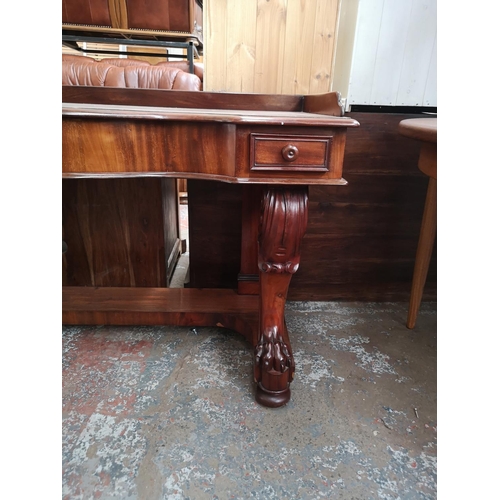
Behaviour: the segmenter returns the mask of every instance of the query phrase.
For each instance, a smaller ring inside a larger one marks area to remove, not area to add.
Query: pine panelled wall
[[[205,0],[204,5],[205,48],[204,52],[205,74],[205,90],[218,91],[287,94],[313,94],[331,91],[332,74],[339,0]]]

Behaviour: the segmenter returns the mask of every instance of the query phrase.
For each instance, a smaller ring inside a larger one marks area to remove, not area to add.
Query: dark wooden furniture
[[[242,221],[240,267],[237,290],[206,290],[192,289],[63,287],[63,324],[146,324],[217,325],[238,331],[250,341],[254,349],[254,372],[257,402],[267,406],[281,406],[288,401],[295,367],[284,315],[285,304],[290,280],[299,267],[301,241],[307,226],[309,185],[346,185],[341,173],[347,128],[359,126],[358,121],[341,116],[338,93],[310,96],[251,95],[95,87],[63,87],[63,121],[62,128],[63,178],[165,177],[212,180],[242,185]]]
[[[197,45],[202,42],[203,10],[203,0],[89,0],[85,3],[78,0],[62,0],[62,24],[63,34],[79,34],[96,35],[111,38],[121,38],[122,42],[128,39],[147,40],[169,40],[178,39],[194,41]]]
[[[437,224],[437,118],[414,118],[400,121],[399,130],[402,135],[420,141],[420,154],[418,164],[418,169],[429,177],[426,199],[416,256],[407,321],[407,328],[414,329],[422,298],[423,291],[435,240]]]
[[[346,186],[324,185],[311,185],[308,194],[308,227],[301,244],[301,265],[290,284],[288,300],[408,302],[428,181],[428,177],[415,167],[418,163],[420,142],[399,134],[399,123],[404,119],[422,117],[421,113],[351,112],[346,115],[361,123],[361,128],[348,128],[342,176],[349,181]],[[218,183],[189,179],[188,184],[189,200],[190,286],[197,288],[236,288],[240,263],[242,194],[243,185],[238,184]],[[431,259],[422,301],[435,301],[437,273],[435,249]]]
[[[180,234],[176,179],[159,179],[142,177],[133,179],[120,178],[106,179],[85,178],[76,180],[63,178],[62,193],[62,219],[63,239],[66,249],[62,261],[62,276],[63,286],[168,287],[182,250]]]
[[[62,0],[62,45],[83,53],[102,54],[132,53],[137,56],[163,57],[185,59],[189,65],[189,72],[194,74],[194,58],[198,59],[203,47],[203,0],[89,0],[85,3],[78,0]],[[183,48],[182,54],[169,52],[171,48]],[[120,50],[120,46],[136,47],[129,52]],[[87,49],[81,42],[88,42],[93,46]],[[115,46],[116,50],[109,50],[109,45]]]

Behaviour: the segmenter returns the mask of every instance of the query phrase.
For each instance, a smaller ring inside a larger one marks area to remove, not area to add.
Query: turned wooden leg
[[[258,336],[254,343],[254,374],[257,385],[256,399],[260,404],[270,407],[278,407],[287,403],[291,397],[289,385],[293,378],[295,366],[289,338],[285,323],[284,313],[287,294],[292,275],[299,267],[301,241],[307,227],[307,212],[308,190],[306,186],[270,187],[264,190],[262,202],[261,221],[259,239],[258,264],[260,275],[260,320]]]
[[[420,306],[435,239],[437,223],[437,183],[436,179],[431,177],[429,181],[424,211],[419,239],[416,256],[407,320],[407,328],[412,329],[415,327],[417,316]]]

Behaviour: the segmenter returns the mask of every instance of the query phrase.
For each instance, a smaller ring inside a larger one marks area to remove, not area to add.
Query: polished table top
[[[411,119],[406,119],[401,121],[399,125],[399,132],[404,136],[426,142],[437,142],[437,118],[413,118]]]
[[[323,114],[298,111],[261,110],[188,108],[144,106],[100,104],[62,103],[62,116],[77,116],[81,117],[88,116],[114,118],[112,117],[144,119],[210,122],[233,123],[241,123],[257,125],[304,126],[318,127],[322,126],[339,127],[354,127],[359,125],[357,121],[351,118],[334,116]]]

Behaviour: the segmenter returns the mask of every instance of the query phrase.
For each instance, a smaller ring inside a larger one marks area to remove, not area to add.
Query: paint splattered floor
[[[436,450],[437,433],[436,410],[436,303],[423,303],[414,331],[405,329],[407,304],[291,302],[287,306],[286,316],[297,366],[290,403],[279,409],[262,408],[253,401],[251,348],[242,337],[222,329],[167,327],[63,327],[63,499],[69,499],[295,499],[436,499]]]

